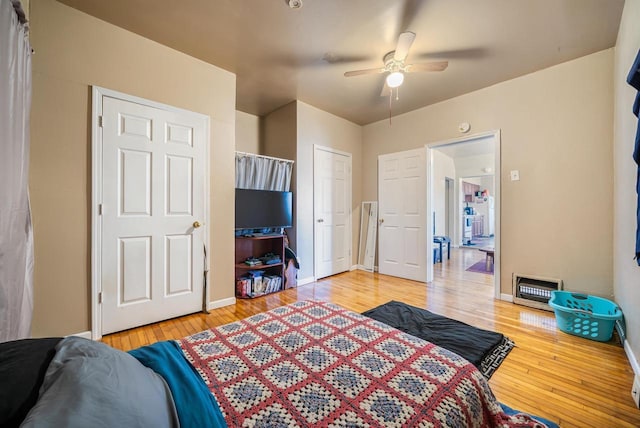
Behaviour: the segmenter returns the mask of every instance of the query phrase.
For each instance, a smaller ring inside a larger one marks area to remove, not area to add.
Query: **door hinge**
[[[101,115],[99,116],[98,117],[98,126],[102,128],[103,126],[103,116]]]
[[[98,207],[98,215],[103,215],[103,204],[99,204]]]
[[[98,303],[101,304],[103,303],[103,294],[104,293],[100,292],[98,294]]]

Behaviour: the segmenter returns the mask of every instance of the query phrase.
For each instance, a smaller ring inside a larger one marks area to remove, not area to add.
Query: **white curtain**
[[[29,142],[29,122],[31,98],[31,49],[28,38],[28,31],[19,0],[0,0],[0,342],[22,338],[30,336],[33,301],[33,241],[28,192]]]
[[[237,152],[236,155],[236,188],[263,190],[288,191],[290,187],[293,165],[293,161],[278,159],[262,156]]]

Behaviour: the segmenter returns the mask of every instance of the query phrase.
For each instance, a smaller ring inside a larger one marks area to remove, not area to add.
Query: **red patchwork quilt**
[[[507,416],[501,409],[482,374],[470,363],[452,352],[361,315],[326,302],[304,301],[281,307],[229,324],[198,333],[178,341],[186,357],[203,378],[219,404],[229,426],[270,427],[524,427],[542,426],[525,415]]]

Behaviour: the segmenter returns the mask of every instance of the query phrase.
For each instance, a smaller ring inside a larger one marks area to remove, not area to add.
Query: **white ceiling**
[[[408,73],[397,100],[391,104],[392,115],[406,112],[614,46],[625,0],[305,0],[302,9],[290,9],[286,0],[58,0],[63,3],[237,74],[237,109],[255,115],[264,115],[296,99],[360,124],[366,124],[389,117],[389,97],[380,97],[384,75],[369,75],[346,78],[342,74],[348,70],[381,67],[384,54],[394,49],[399,33],[410,30],[418,35],[407,59],[408,64],[436,60],[449,60],[449,69],[438,73]]]
[[[454,159],[464,158],[465,157],[478,156],[490,154],[494,154],[495,150],[494,138],[480,138],[464,142],[449,144],[442,146],[435,147],[436,150]]]

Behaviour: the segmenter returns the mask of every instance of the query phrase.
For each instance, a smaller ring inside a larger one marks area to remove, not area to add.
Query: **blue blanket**
[[[553,422],[547,419],[538,416],[532,415],[528,415],[530,416],[537,421],[544,424],[549,428],[559,428],[559,426]],[[522,413],[523,412],[521,412],[510,407],[504,404],[500,403],[501,406],[503,410],[506,414],[511,416]]]
[[[130,351],[128,352],[144,365],[150,368],[163,377],[171,390],[181,427],[188,428],[227,427],[226,423],[217,402],[202,379],[185,358],[177,343],[173,341],[164,341]]]

